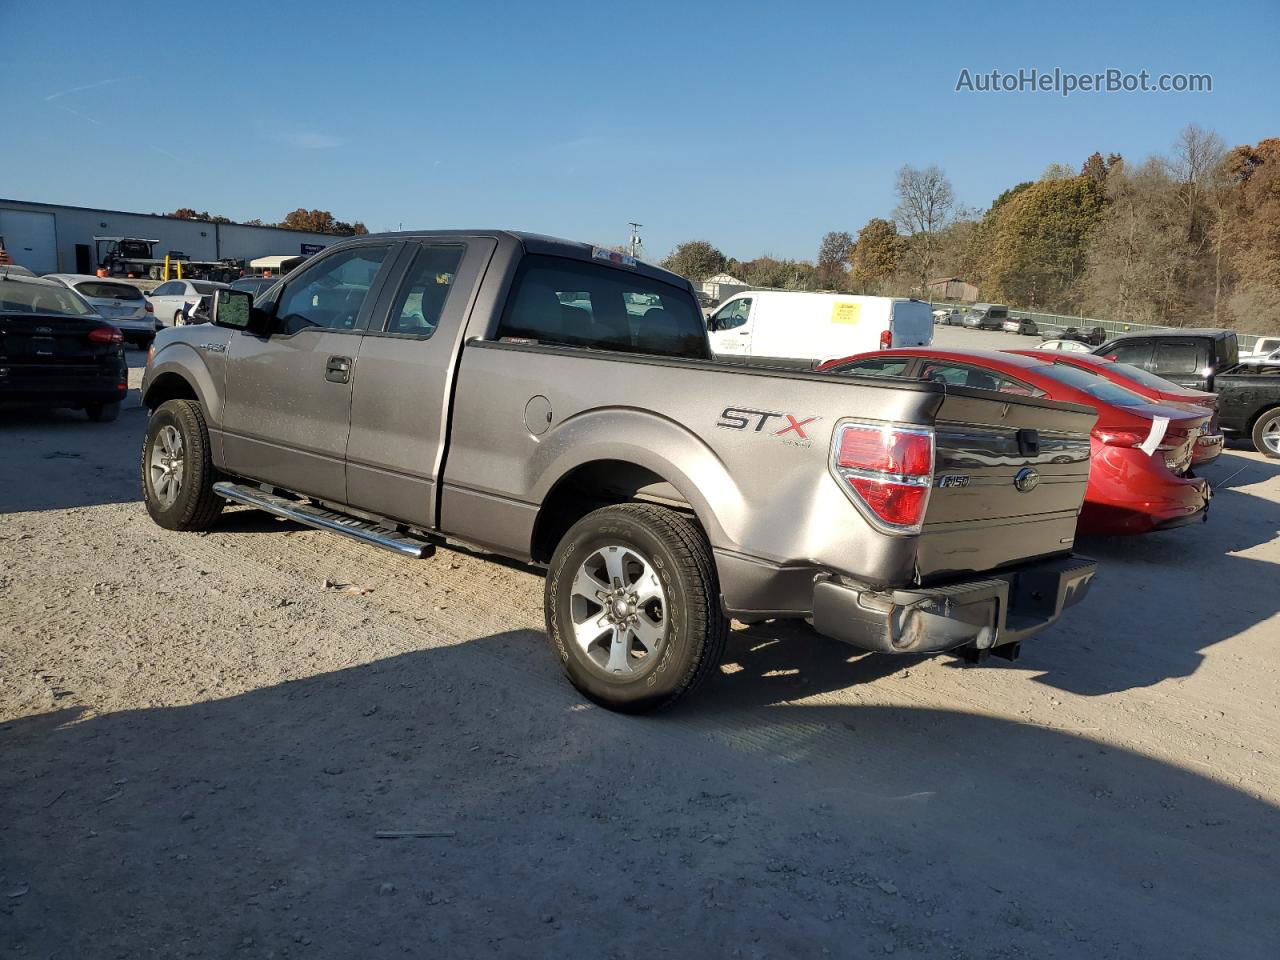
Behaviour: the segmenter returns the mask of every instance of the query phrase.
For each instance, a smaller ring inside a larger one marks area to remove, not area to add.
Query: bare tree
[[[938,242],[937,234],[948,221],[956,202],[952,186],[941,169],[935,164],[921,170],[905,164],[896,174],[895,191],[898,202],[893,212],[894,220],[910,241],[909,252],[920,289],[924,290],[937,258]]]

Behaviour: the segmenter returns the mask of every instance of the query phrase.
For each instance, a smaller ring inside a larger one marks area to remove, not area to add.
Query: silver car
[[[145,348],[150,346],[157,329],[152,307],[139,288],[122,280],[77,274],[48,274],[45,278],[59,283],[78,293],[98,315],[120,330],[126,341]]]
[[[165,327],[184,325],[188,313],[199,304],[202,296],[209,296],[219,289],[226,289],[228,284],[211,281],[182,279],[167,281],[156,288],[148,295],[154,309],[156,320]]]

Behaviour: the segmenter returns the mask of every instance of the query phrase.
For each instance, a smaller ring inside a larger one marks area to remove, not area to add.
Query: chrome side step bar
[[[225,499],[250,506],[313,528],[340,534],[361,542],[417,559],[431,555],[435,548],[431,542],[370,521],[335,512],[304,502],[268,493],[258,488],[226,481],[214,483],[213,491]]]

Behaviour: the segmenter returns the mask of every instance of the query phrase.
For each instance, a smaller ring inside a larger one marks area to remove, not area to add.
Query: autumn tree
[[[1223,227],[1224,239],[1231,254],[1231,268],[1235,275],[1236,287],[1230,298],[1231,313],[1252,332],[1267,333],[1280,332],[1280,139],[1270,138],[1251,146],[1240,146],[1231,151],[1224,164],[1230,194],[1224,205],[1226,217]]]
[[[905,164],[897,173],[895,181],[895,194],[898,201],[893,212],[893,218],[910,242],[905,247],[917,289],[923,290],[934,270],[938,244],[937,234],[947,221],[956,203],[953,188],[941,169],[934,164],[922,170]]]
[[[980,227],[983,254],[979,266],[984,297],[1026,306],[1048,306],[1064,308],[1070,305],[1074,294],[1073,288],[1085,271],[1089,239],[1105,211],[1106,201],[1102,188],[1087,176],[1074,176],[1069,178],[1042,180],[1019,191],[998,206],[991,208]]]
[[[832,231],[825,234],[821,241],[815,267],[815,283],[819,289],[830,290],[842,289],[847,283],[848,277],[849,259],[854,243],[853,237],[846,231]]]
[[[682,242],[661,262],[661,266],[692,281],[702,281],[724,270],[726,265],[726,259],[723,253],[706,240]]]
[[[899,268],[904,246],[903,240],[893,222],[880,218],[873,218],[860,230],[850,256],[851,264],[850,282],[854,291],[863,294],[879,294]]]

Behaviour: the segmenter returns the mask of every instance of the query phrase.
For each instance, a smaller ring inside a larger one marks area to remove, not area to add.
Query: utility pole
[[[633,257],[638,258],[642,249],[642,241],[638,230],[644,225],[636,222],[628,222],[631,229],[629,243],[629,254]]]

